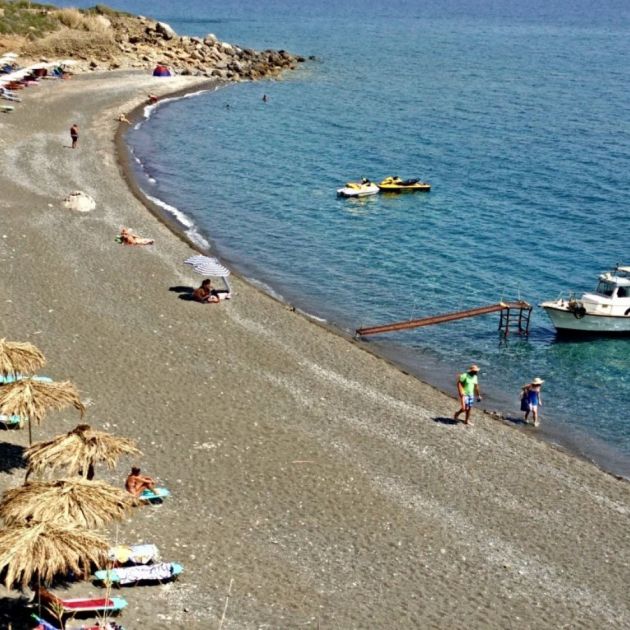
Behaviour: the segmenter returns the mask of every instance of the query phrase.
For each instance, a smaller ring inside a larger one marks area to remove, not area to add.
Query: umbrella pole
[[[224,276],[222,279],[229,295],[231,294],[231,287],[227,279],[228,278]]]
[[[28,421],[28,426],[29,442],[29,446],[33,445],[32,444],[32,429],[31,420],[29,416]]]

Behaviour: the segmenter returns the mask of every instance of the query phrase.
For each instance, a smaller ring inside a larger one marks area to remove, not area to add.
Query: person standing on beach
[[[459,375],[457,382],[457,388],[460,401],[460,409],[454,413],[454,420],[459,420],[460,414],[465,413],[464,424],[474,426],[470,419],[470,413],[476,397],[477,401],[481,401],[481,396],[477,376],[479,369],[478,365],[472,364],[467,371]]]
[[[521,410],[525,412],[524,422],[527,423],[529,414],[531,411],[535,427],[538,427],[540,423],[538,411],[539,406],[542,406],[541,387],[544,382],[543,379],[537,377],[530,383],[523,386],[521,400]]]
[[[79,134],[79,128],[77,123],[74,123],[70,129],[70,134],[72,142],[71,148],[76,148],[78,142]]]

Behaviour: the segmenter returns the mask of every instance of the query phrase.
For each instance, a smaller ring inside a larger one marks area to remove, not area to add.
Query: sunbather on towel
[[[125,488],[128,492],[137,497],[141,495],[144,490],[154,490],[156,483],[154,479],[140,474],[141,472],[140,468],[136,467],[132,467],[131,471],[125,483]]]
[[[204,303],[216,303],[220,302],[220,298],[217,291],[212,287],[210,279],[204,279],[200,287],[195,290],[192,294],[192,298],[196,301]]]
[[[131,245],[149,245],[154,243],[153,239],[139,237],[127,228],[123,227],[121,230],[119,237],[120,241],[124,244]]]

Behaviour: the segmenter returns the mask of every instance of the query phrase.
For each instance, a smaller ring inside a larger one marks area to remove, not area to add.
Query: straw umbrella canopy
[[[48,470],[63,469],[68,476],[81,475],[90,479],[93,472],[93,468],[96,463],[104,463],[111,471],[117,464],[119,458],[123,455],[130,455],[137,456],[142,454],[133,441],[127,438],[115,436],[102,431],[96,430],[85,424],[81,424],[66,434],[58,436],[50,440],[34,444],[26,450],[25,455],[28,462],[27,478],[31,473],[40,474]]]
[[[82,417],[85,410],[75,386],[70,381],[58,382],[44,382],[26,378],[4,386],[0,387],[0,413],[8,416],[17,415],[23,418],[28,418],[29,426],[29,443],[32,443],[32,422],[39,426],[48,410],[59,410],[69,406],[72,406],[79,411]]]
[[[89,575],[92,565],[103,566],[107,560],[109,543],[102,534],[86,530],[70,524],[31,522],[14,526],[0,531],[0,574],[5,572],[4,583],[8,589],[17,584],[24,589],[36,579],[39,582],[48,583],[57,575],[72,572],[78,575]]]
[[[4,337],[0,341],[0,375],[5,377],[20,374],[32,374],[45,365],[46,361],[45,357],[37,347],[30,343],[14,342],[9,342]]]
[[[0,515],[7,525],[26,522],[31,519],[40,522],[57,522],[68,523],[87,528],[99,528],[113,520],[122,520],[133,506],[137,504],[137,499],[127,492],[102,481],[88,481],[84,479],[77,478],[52,481],[37,481],[29,482],[20,487],[5,491],[0,502]]]

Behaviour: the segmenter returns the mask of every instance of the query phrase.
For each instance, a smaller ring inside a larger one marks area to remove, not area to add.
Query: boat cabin
[[[617,299],[630,298],[630,267],[619,267],[613,272],[607,272],[601,275],[595,293],[598,295],[607,297],[611,299]]]

